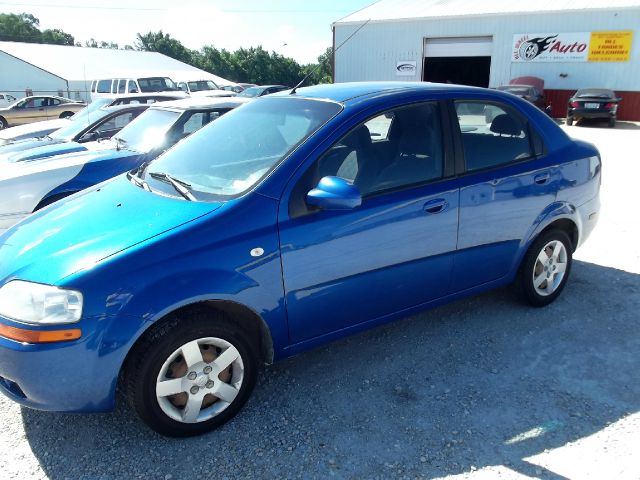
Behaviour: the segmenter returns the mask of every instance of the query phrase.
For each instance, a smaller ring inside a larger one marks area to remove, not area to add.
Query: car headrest
[[[500,114],[494,118],[491,124],[490,129],[491,132],[501,135],[520,136],[522,131],[521,126],[513,117],[507,114]]]
[[[437,141],[434,129],[429,126],[415,124],[405,129],[399,141],[399,152],[405,155],[419,155],[432,156],[433,152],[432,151],[436,146]]]
[[[344,145],[353,149],[357,149],[366,148],[372,144],[371,138],[369,130],[365,125],[361,125],[361,126],[349,133],[341,142]]]

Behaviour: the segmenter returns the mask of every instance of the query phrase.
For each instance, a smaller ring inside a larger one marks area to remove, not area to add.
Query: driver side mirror
[[[321,179],[315,188],[308,192],[305,200],[308,205],[317,207],[327,210],[347,210],[355,208],[361,205],[362,201],[362,197],[359,188],[346,180],[342,178],[334,176],[326,176]]]
[[[79,140],[79,143],[90,142],[96,141],[100,138],[99,133],[95,131],[84,134]]]

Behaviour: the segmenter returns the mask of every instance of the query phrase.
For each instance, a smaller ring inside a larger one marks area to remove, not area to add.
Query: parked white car
[[[217,85],[213,80],[185,80],[177,83],[178,88],[182,91],[192,96],[215,97],[225,97],[234,96],[237,94],[230,90],[226,90]]]
[[[179,90],[175,83],[169,77],[142,77],[138,78],[111,78],[97,79],[92,81],[90,89],[90,95],[92,100],[106,96],[143,93],[160,92],[174,92]]]
[[[15,96],[5,93],[0,92],[0,107],[5,107],[10,105],[17,101],[17,99]]]

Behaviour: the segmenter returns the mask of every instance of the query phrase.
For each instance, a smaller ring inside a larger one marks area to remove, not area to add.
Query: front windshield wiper
[[[186,199],[190,201],[196,201],[195,196],[190,192],[191,186],[189,183],[183,181],[163,172],[149,172],[149,174],[152,178],[164,181],[169,184],[173,186],[175,190],[179,193]]]
[[[138,172],[141,170],[137,169],[132,171],[127,172],[127,179],[131,181],[140,187],[147,191],[151,192],[151,188],[148,186],[147,182],[138,176]]]

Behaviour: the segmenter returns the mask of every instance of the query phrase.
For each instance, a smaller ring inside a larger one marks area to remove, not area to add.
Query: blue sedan
[[[20,404],[44,410],[90,412],[112,410],[118,384],[147,425],[165,435],[186,436],[206,432],[233,418],[250,396],[260,363],[269,363],[415,312],[511,283],[524,301],[537,308],[558,299],[570,276],[573,252],[587,239],[598,219],[601,159],[595,146],[570,139],[547,115],[522,99],[496,91],[461,86],[418,83],[354,83],[311,87],[264,97],[237,108],[140,168],[45,208],[0,236],[0,390]]]

